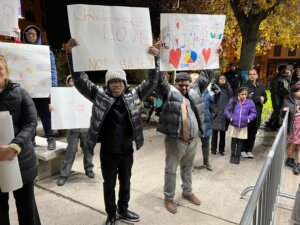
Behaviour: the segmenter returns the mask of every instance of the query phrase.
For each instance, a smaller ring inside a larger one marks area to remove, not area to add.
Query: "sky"
[[[48,1],[46,1],[46,6],[47,28],[47,32],[49,45],[54,49],[61,49],[63,43],[69,41],[70,36],[67,13],[67,4],[83,4],[106,5],[125,5],[125,0],[54,0]]]

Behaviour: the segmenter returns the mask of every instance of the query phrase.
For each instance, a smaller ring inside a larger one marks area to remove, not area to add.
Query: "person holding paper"
[[[49,110],[50,98],[33,98],[37,111],[39,118],[40,118],[43,125],[44,132],[47,139],[48,144],[47,149],[50,150],[54,150],[56,147],[56,142],[54,136],[54,131],[52,130],[51,123],[51,114]],[[26,27],[23,32],[23,41],[28,44],[42,45],[42,35],[41,30],[37,27],[33,25],[29,25],[31,26]],[[55,58],[51,50],[50,51],[51,73],[52,88],[57,86],[57,74],[55,62]],[[35,144],[34,138],[33,140],[34,144]]]
[[[130,198],[130,187],[131,171],[133,163],[133,141],[135,141],[137,150],[141,148],[144,142],[142,127],[142,122],[140,110],[141,102],[145,100],[150,95],[157,85],[158,73],[157,69],[149,70],[149,77],[135,88],[127,87],[126,73],[122,69],[108,70],[105,76],[106,87],[100,87],[91,82],[88,77],[84,72],[74,72],[71,50],[80,44],[74,39],[70,39],[67,44],[69,65],[72,77],[79,92],[93,103],[92,113],[90,125],[88,132],[88,138],[87,143],[89,151],[93,153],[96,142],[101,142],[100,157],[102,174],[104,181],[103,185],[104,195],[105,209],[108,215],[105,225],[112,225],[116,224],[116,212],[120,218],[133,222],[139,221],[140,216],[128,209],[128,205]],[[119,198],[117,204],[115,202],[115,188],[117,175],[120,183],[119,192]],[[153,46],[149,48],[149,52],[157,56],[160,50]]]
[[[83,151],[84,155],[83,160],[86,177],[87,176],[90,178],[94,178],[94,174],[93,169],[94,166],[92,162],[92,157],[93,157],[88,150],[86,143],[87,137],[87,129],[71,129],[67,131],[67,139],[68,145],[66,149],[66,153],[65,156],[60,172],[60,176],[57,182],[58,187],[59,186],[63,186],[67,180],[71,171],[72,165],[73,165],[77,150],[78,150],[78,144],[80,140],[80,146]],[[67,87],[73,87],[74,83],[71,75],[69,75],[66,79],[66,83]]]
[[[162,112],[160,116],[160,122],[157,127],[158,132],[165,134],[165,138],[164,142],[165,146],[165,160],[164,183],[164,203],[167,210],[172,213],[177,213],[177,205],[174,200],[176,185],[176,173],[178,165],[180,165],[180,171],[182,182],[182,197],[194,205],[200,205],[201,202],[192,191],[192,171],[199,137],[198,136],[199,132],[203,133],[204,129],[204,104],[200,89],[204,90],[204,83],[201,81],[203,76],[199,76],[200,81],[197,82],[198,85],[191,87],[192,80],[190,74],[181,71],[177,76],[175,82],[175,87],[169,84],[165,76],[159,76],[158,85],[156,89],[157,96],[163,101]]]
[[[0,161],[13,160],[17,157],[18,158],[23,184],[22,188],[13,191],[14,198],[16,203],[19,225],[41,225],[34,194],[34,180],[37,174],[37,161],[33,145],[31,141],[37,125],[37,113],[33,102],[27,91],[21,88],[19,84],[13,82],[8,78],[9,74],[8,66],[4,56],[0,56],[0,111],[8,111],[12,117],[15,137],[14,137],[9,145],[0,143]],[[8,202],[9,198],[9,194],[5,193],[0,190],[0,225],[9,225],[9,207]],[[15,177],[10,178],[14,179]]]

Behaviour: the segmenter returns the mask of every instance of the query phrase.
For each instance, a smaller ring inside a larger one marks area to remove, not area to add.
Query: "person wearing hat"
[[[86,143],[87,137],[87,129],[71,129],[67,131],[67,141],[68,145],[67,145],[65,157],[60,171],[60,176],[57,182],[58,187],[59,186],[63,186],[66,182],[70,174],[73,163],[78,149],[78,144],[80,140],[80,146],[83,151],[84,156],[83,159],[84,167],[86,176],[90,178],[94,178],[93,166],[92,159],[93,157],[88,150]],[[74,83],[71,75],[69,75],[66,79],[66,86],[69,87],[73,87]]]
[[[75,86],[83,96],[93,102],[92,113],[89,130],[88,131],[87,143],[89,151],[93,154],[95,146],[97,142],[101,143],[100,155],[101,169],[104,182],[103,183],[105,209],[108,215],[105,225],[111,225],[116,224],[116,214],[122,219],[133,222],[139,221],[140,216],[128,209],[128,205],[130,198],[130,185],[131,171],[133,163],[133,141],[135,141],[137,150],[141,148],[144,142],[141,114],[140,112],[141,102],[145,100],[153,91],[157,87],[158,73],[158,69],[149,70],[148,78],[135,88],[128,87],[127,83],[126,74],[123,70],[119,69],[107,71],[105,77],[106,87],[98,86],[91,82],[84,72],[74,72],[73,67],[72,54],[71,49],[79,45],[76,39],[70,39],[66,45],[68,50],[68,60],[71,73]],[[116,205],[115,188],[117,175],[119,180],[119,198]],[[149,53],[158,56],[159,50],[153,46],[149,48]]]

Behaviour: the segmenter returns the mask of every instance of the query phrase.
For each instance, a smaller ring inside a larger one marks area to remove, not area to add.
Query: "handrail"
[[[280,192],[280,183],[285,156],[286,152],[287,140],[287,127],[288,113],[286,113],[283,123],[277,134],[273,144],[270,151],[264,164],[261,172],[254,187],[247,187],[242,193],[242,197],[248,192],[252,190],[253,191],[245,210],[240,222],[240,225],[248,225],[253,224],[263,225],[272,224],[274,219],[274,214],[276,201],[278,196],[282,196],[292,198],[294,197],[292,195]]]

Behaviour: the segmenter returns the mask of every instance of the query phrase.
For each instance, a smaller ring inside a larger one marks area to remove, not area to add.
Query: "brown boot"
[[[165,199],[164,201],[165,207],[169,212],[173,213],[177,213],[177,205],[173,202],[175,201],[171,200]]]
[[[183,194],[182,193],[182,197],[187,200],[191,203],[195,205],[200,205],[201,203],[201,201],[193,194],[189,196],[187,196]]]

